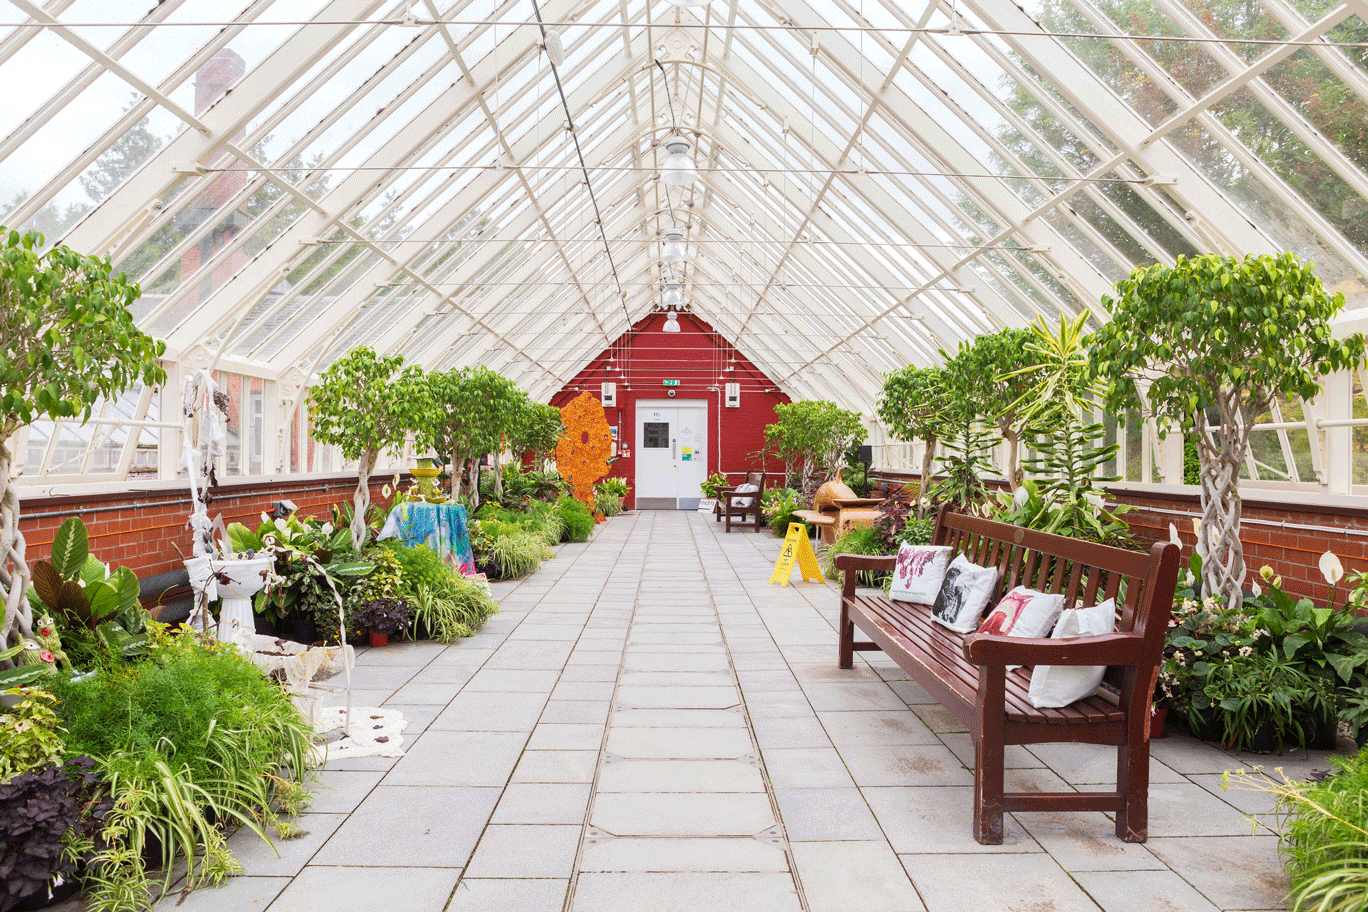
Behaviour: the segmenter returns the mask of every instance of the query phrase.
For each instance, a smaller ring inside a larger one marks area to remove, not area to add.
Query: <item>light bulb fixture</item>
[[[683,239],[683,231],[678,228],[670,228],[665,231],[665,240],[662,245],[661,261],[666,264],[683,263],[686,258],[686,245]]]
[[[662,182],[668,186],[681,187],[688,187],[698,179],[699,175],[696,164],[689,153],[691,147],[688,141],[678,134],[672,134],[666,141],[665,146],[668,154],[662,165],[660,176]]]
[[[667,312],[666,322],[663,327],[663,331],[669,333],[677,333],[681,331],[675,311],[671,310]]]
[[[549,60],[557,68],[564,67],[566,59],[563,41],[559,32],[546,28],[544,35],[544,41],[543,46]]]
[[[665,308],[682,307],[685,303],[685,299],[678,282],[672,282],[668,283],[660,301]]]

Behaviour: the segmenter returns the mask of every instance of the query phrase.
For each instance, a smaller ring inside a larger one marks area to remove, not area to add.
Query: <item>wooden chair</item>
[[[765,487],[765,475],[761,472],[748,472],[744,484],[756,486],[757,490],[753,492],[737,492],[736,488],[740,485],[724,489],[720,492],[715,509],[715,521],[721,521],[725,516],[726,522],[725,531],[730,533],[733,517],[739,517],[742,522],[749,516],[753,517],[755,531],[760,531],[763,523],[762,499]]]

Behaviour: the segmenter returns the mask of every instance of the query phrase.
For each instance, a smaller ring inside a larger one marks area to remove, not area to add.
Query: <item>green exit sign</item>
[[[679,386],[679,379],[663,379],[663,385],[667,387],[675,387]]]

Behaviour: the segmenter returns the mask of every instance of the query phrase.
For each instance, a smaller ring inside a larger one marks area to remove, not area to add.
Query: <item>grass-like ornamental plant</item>
[[[377,547],[389,550],[402,568],[396,592],[413,601],[413,623],[410,629],[411,634],[421,624],[431,637],[442,642],[453,642],[481,627],[487,619],[498,611],[498,606],[480,581],[466,578],[425,545],[410,547],[394,541],[385,541]]]
[[[1319,782],[1292,781],[1283,776],[1276,779],[1258,770],[1227,772],[1223,778],[1222,787],[1268,792],[1278,797],[1276,814],[1283,826],[1271,828],[1281,836],[1281,851],[1292,888],[1287,901],[1290,912],[1358,912],[1368,907],[1368,750],[1353,758],[1329,757],[1337,772]]]
[[[145,909],[153,886],[142,855],[150,837],[155,837],[167,869],[180,858],[190,864],[190,883],[219,881],[235,868],[222,837],[210,821],[236,821],[264,836],[266,826],[275,827],[283,838],[296,832],[277,812],[296,813],[308,803],[300,784],[309,776],[311,728],[283,690],[231,646],[201,640],[194,634],[170,636],[161,625],[151,624],[147,657],[141,661],[109,665],[90,678],[74,682],[59,676],[52,680],[69,754],[89,754],[94,760],[112,809],[94,863],[89,909],[101,912]]]
[[[595,508],[606,517],[612,517],[620,514],[622,510],[622,497],[605,490],[597,490],[595,494]]]
[[[593,515],[585,505],[570,497],[563,497],[556,503],[556,511],[566,526],[562,537],[563,541],[580,543],[587,541],[592,533],[595,524]]]

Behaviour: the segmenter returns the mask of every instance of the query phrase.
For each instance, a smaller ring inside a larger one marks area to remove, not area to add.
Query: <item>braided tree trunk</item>
[[[354,513],[350,529],[354,549],[361,550],[367,542],[368,534],[366,519],[370,503],[370,494],[369,479],[374,469],[379,453],[374,449],[363,452],[358,462],[358,485],[353,497]]]
[[[32,613],[27,597],[30,576],[25,559],[25,540],[18,526],[20,509],[18,490],[12,477],[13,459],[7,441],[0,441],[0,595],[4,602],[3,627],[0,627],[0,648],[12,647],[22,638],[33,639]]]
[[[1241,516],[1241,501],[1238,490],[1239,472],[1247,453],[1249,425],[1240,407],[1240,395],[1232,390],[1220,399],[1221,428],[1209,438],[1207,434],[1198,434],[1198,447],[1201,464],[1201,499],[1202,515],[1196,549],[1202,561],[1202,586],[1204,595],[1223,597],[1233,609],[1242,605],[1242,591],[1246,570],[1240,538]]]

